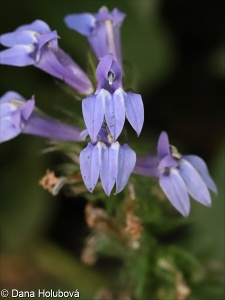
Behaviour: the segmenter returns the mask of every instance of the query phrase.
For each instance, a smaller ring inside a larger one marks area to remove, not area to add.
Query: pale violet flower
[[[162,132],[159,138],[158,145],[158,156],[156,157],[149,156],[144,158],[137,158],[137,162],[134,169],[134,173],[151,177],[155,177],[159,179],[160,186],[172,205],[184,216],[188,216],[190,212],[190,202],[189,195],[198,202],[206,206],[211,206],[211,198],[208,189],[217,194],[217,188],[209,173],[206,163],[199,157],[194,155],[181,155],[174,146],[169,145],[168,137],[166,132]]]
[[[125,121],[125,116],[131,125],[137,133],[139,135],[142,129],[144,121],[144,109],[141,95],[129,92],[124,92],[122,84],[122,70],[119,64],[114,60],[112,55],[108,54],[101,59],[98,65],[96,72],[98,83],[96,93],[82,100],[82,110],[85,123],[89,134],[92,140],[95,140],[100,130],[105,118],[105,120],[109,130],[115,141],[117,139],[123,128]]]
[[[56,31],[51,31],[50,27],[44,22],[40,20],[37,20],[32,23],[18,27],[14,32],[7,33],[0,36],[0,43],[9,48],[0,52],[0,64],[24,67],[23,66],[33,65],[42,70],[63,81],[82,94],[89,95],[93,90],[92,85],[87,75],[58,45],[58,36]]]
[[[80,141],[80,130],[70,125],[64,124],[53,118],[45,114],[41,111],[35,107],[35,101],[33,97],[27,101],[19,94],[13,91],[9,91],[3,95],[0,99],[0,143],[10,140],[22,133],[25,134],[30,134],[46,138],[55,140],[70,141]]]
[[[126,144],[122,146],[109,135],[105,127],[103,126],[100,131],[96,139],[89,142],[86,148],[80,152],[80,167],[83,180],[87,189],[92,193],[94,189],[100,176],[102,186],[106,194],[109,196],[115,184],[116,184],[116,190],[115,194],[117,194],[123,190],[127,183],[134,167],[136,162],[136,155],[134,151]],[[87,131],[84,132],[87,134]]]
[[[115,8],[110,13],[106,7],[102,7],[98,12],[93,14],[89,13],[72,14],[65,16],[65,22],[68,27],[79,32],[81,34],[87,37],[89,42],[97,57],[99,59],[108,54],[112,54],[114,59],[122,66],[121,50],[120,39],[120,28],[126,15]]]

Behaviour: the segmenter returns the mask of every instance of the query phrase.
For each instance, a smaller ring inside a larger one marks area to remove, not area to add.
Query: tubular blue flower
[[[80,152],[80,167],[83,180],[87,189],[92,193],[98,181],[99,175],[101,180],[102,186],[106,194],[109,196],[112,190],[114,185],[116,184],[116,190],[115,194],[117,194],[123,190],[127,183],[134,167],[136,162],[136,155],[134,151],[126,144],[120,146],[119,142],[113,140],[113,139],[107,131],[105,127],[102,127],[96,139],[89,142],[86,148]]]
[[[0,99],[0,143],[7,141],[15,137],[21,133],[34,135],[55,140],[72,141],[81,141],[80,136],[80,131],[76,128],[70,125],[64,124],[53,118],[45,114],[41,111],[35,107],[35,102],[33,98],[27,101],[19,94],[13,91],[9,91],[3,95]]]
[[[190,202],[189,195],[198,202],[206,206],[211,206],[211,198],[208,189],[217,194],[217,188],[209,173],[206,163],[199,157],[194,155],[181,155],[174,146],[169,145],[168,137],[166,132],[162,132],[159,138],[158,145],[158,156],[156,157],[137,158],[137,163],[134,169],[134,173],[151,177],[155,177],[159,179],[159,185],[173,206],[184,216],[188,216],[190,211]]]
[[[90,44],[98,59],[99,59],[108,54],[112,54],[114,59],[122,66],[121,52],[120,39],[120,28],[125,17],[125,14],[121,12],[116,8],[110,13],[106,7],[102,7],[98,13],[92,14],[88,13],[74,14],[67,15],[64,20],[66,24],[69,28],[77,31],[81,34],[87,37]]]
[[[82,101],[82,108],[84,120],[89,134],[92,140],[95,140],[100,130],[104,120],[104,118],[111,134],[116,141],[123,128],[125,121],[125,115],[131,125],[137,133],[139,135],[142,129],[144,121],[144,109],[141,95],[123,91],[122,83],[122,70],[119,64],[114,60],[112,55],[108,54],[101,59],[97,68],[96,73],[98,80],[97,88],[95,94],[89,96]]]
[[[7,33],[0,36],[1,44],[10,48],[0,52],[0,64],[24,67],[23,66],[33,65],[40,69],[65,82],[80,93],[88,95],[94,90],[88,77],[82,69],[58,46],[58,36],[56,31],[52,31],[46,23],[40,20],[37,20],[30,24],[21,26],[13,32]]]

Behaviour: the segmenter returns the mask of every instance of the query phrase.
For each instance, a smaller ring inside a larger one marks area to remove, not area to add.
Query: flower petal
[[[98,79],[98,81],[103,81],[108,78],[108,73],[110,70],[113,62],[113,58],[112,54],[108,54],[101,58],[96,70],[96,74]]]
[[[144,157],[140,156],[137,156],[137,160],[136,164],[139,166],[144,167],[158,167],[159,162],[159,158],[158,157],[153,155],[154,154],[149,153],[148,155]]]
[[[125,116],[124,97],[124,93],[122,89],[117,89],[114,93],[112,97],[107,97],[105,100],[105,119],[111,134],[113,136],[114,140],[116,140],[120,134],[123,128],[125,121]]]
[[[95,26],[95,23],[96,19],[94,16],[94,15],[87,13],[83,13],[79,14],[71,14],[67,15],[64,19],[64,21],[69,28],[77,31],[81,34],[87,36],[89,36]]]
[[[113,24],[116,25],[121,25],[121,24],[126,16],[127,15],[123,13],[116,8],[114,9],[113,10],[111,14],[113,18]]]
[[[110,53],[113,54],[114,59],[119,62],[122,67],[121,53],[120,40],[120,27],[125,16],[123,13],[116,9],[110,12],[104,6],[95,14],[84,13],[82,14],[71,14],[65,17],[64,21],[68,27],[77,31],[81,34],[86,36],[94,52],[98,59]]]
[[[0,36],[0,43],[5,46],[7,47],[11,47],[20,44],[25,44],[23,45],[32,44],[36,42],[37,42],[37,33],[45,33],[50,31],[50,29],[48,25],[44,22],[40,20],[37,20],[30,24],[19,26],[14,32],[7,33]]]
[[[0,102],[0,142],[4,142],[13,138],[20,134],[23,129],[25,125],[27,120],[31,114],[33,110],[35,105],[34,100],[25,101],[23,97],[15,92],[11,91],[6,93],[1,97]]]
[[[0,143],[7,141],[14,138],[15,137],[21,133],[21,128],[15,127],[10,117],[5,117],[0,119]]]
[[[168,154],[170,155],[166,155],[164,158],[163,157],[159,163],[158,168],[161,169],[170,168],[174,168],[178,166],[178,161],[171,156],[173,155]]]
[[[106,28],[104,25],[100,24],[98,24],[98,26],[94,28],[91,34],[87,39],[93,50],[98,60],[99,59],[100,59],[110,52],[109,51],[109,50],[107,38],[107,33]]]
[[[80,167],[83,180],[85,184],[85,185],[90,192],[93,192],[98,180],[100,168],[99,153],[101,151],[101,147],[103,146],[101,142],[100,142],[96,145],[91,144],[93,143],[88,143],[88,145],[85,149],[81,151],[80,156]]]
[[[80,92],[78,93],[90,95],[93,91],[93,87],[91,82],[87,74],[73,61],[71,57],[60,48],[58,47],[57,51],[53,51],[56,57],[62,66],[66,69],[70,71],[70,77],[66,78],[65,77],[65,81],[76,89],[76,90]]]
[[[25,125],[25,121],[22,118],[21,112],[19,110],[12,112],[10,115],[11,122],[14,127],[21,130],[21,133]]]
[[[35,62],[33,58],[29,55],[35,50],[34,46],[30,45],[18,45],[11,48],[4,50],[0,52],[0,64],[16,66],[24,66],[33,65]]]
[[[213,191],[216,195],[218,192],[217,188],[213,180],[210,175],[206,164],[203,159],[195,155],[183,155],[182,157],[190,163],[200,174],[203,180],[209,189]]]
[[[209,206],[211,205],[211,200],[209,192],[205,183],[199,174],[191,164],[187,161],[183,159],[180,160],[179,168],[179,172],[185,183],[188,191],[191,196],[197,201],[204,205]]]
[[[112,85],[114,89],[122,88],[122,76],[123,72],[120,64],[115,60],[113,60],[110,71],[111,72],[113,73],[114,77],[113,81],[111,85]]]
[[[116,182],[116,193],[114,194],[117,194],[123,190],[126,185],[133,170],[135,166],[136,160],[136,153],[126,144],[122,145],[119,150],[118,162],[118,166]]]
[[[98,93],[101,89],[105,89],[111,93],[112,95],[117,89],[122,88],[122,71],[121,67],[118,62],[114,60],[112,55],[108,54],[101,58],[97,68],[96,73],[98,81],[98,83],[96,91]]]
[[[110,93],[105,90],[101,90],[99,94],[96,96],[97,95],[92,95],[82,100],[82,110],[85,123],[90,136],[92,140],[96,140],[98,134],[101,128],[103,121],[104,117],[105,103],[105,99],[110,98],[112,98],[111,97]]]
[[[102,125],[102,126],[99,132],[97,137],[97,141],[101,141],[105,143],[107,145],[109,145],[108,132],[105,126],[106,125]]]
[[[123,62],[122,64],[121,46],[121,40],[120,36],[121,28],[120,28],[124,19],[126,15],[118,10],[119,9],[114,9],[112,12],[113,20],[113,24],[114,40],[116,52],[115,58],[120,64],[122,68]]]
[[[18,107],[12,103],[8,102],[3,102],[5,103],[0,103],[0,120],[5,117],[9,116],[10,114],[18,109]]]
[[[160,135],[158,141],[157,152],[160,159],[163,159],[165,156],[170,154],[170,147],[167,133],[163,131]]]
[[[51,30],[47,23],[43,22],[45,21],[39,20],[35,20],[35,21],[29,24],[23,25],[17,28],[16,31],[22,31],[27,30],[34,31],[38,33],[45,33],[50,31]]]
[[[19,44],[23,44],[25,45],[30,44],[37,43],[37,37],[35,31],[25,30],[23,31],[17,31],[9,33],[4,34],[0,36],[0,43],[5,46],[8,47],[12,47]]]
[[[100,176],[103,188],[106,194],[109,196],[114,185],[115,184],[118,166],[118,158],[119,150],[120,146],[118,142],[114,142],[116,143],[112,143],[110,147],[105,146],[102,148],[101,157],[101,167]]]
[[[57,120],[50,117],[49,118],[41,118],[35,113],[33,113],[29,118],[29,119],[24,128],[22,131],[22,133],[35,135],[38,136],[45,138],[56,140],[69,141],[74,141],[79,142],[83,140],[80,137],[80,132],[77,128],[67,124],[65,124]]]
[[[159,181],[160,186],[170,202],[184,217],[188,216],[190,211],[190,201],[185,184],[179,173],[176,169],[171,169],[169,175],[162,175]]]
[[[64,81],[69,77],[72,77],[69,71],[62,66],[56,56],[51,50],[47,49],[43,49],[43,51],[42,51],[38,61],[35,63],[35,67],[36,67],[50,74],[55,77]]]
[[[34,100],[23,101],[12,99],[10,102],[1,104],[0,109],[1,107],[1,118],[6,119],[6,118],[11,120],[12,125],[18,128],[22,128],[24,127],[26,122],[30,116],[34,109],[35,104]]]
[[[102,6],[99,10],[95,16],[96,17],[96,21],[101,22],[107,21],[108,20],[112,21],[113,19],[111,15],[111,14],[106,6]]]
[[[34,109],[35,105],[35,103],[34,99],[33,99],[26,101],[19,109],[21,112],[21,116],[24,121],[27,121],[32,113]]]
[[[42,49],[39,61],[34,66],[38,68],[65,82],[80,93],[83,94],[89,94],[93,90],[92,85],[88,77],[72,60],[62,49],[58,48],[57,51],[53,51],[50,49],[43,49]]]
[[[150,154],[146,155],[148,156],[143,157],[139,157],[137,156],[136,164],[134,169],[133,172],[134,174],[145,175],[143,176],[154,177],[159,178],[160,174],[158,167],[159,163],[159,159],[158,156],[154,156]]]
[[[124,99],[126,114],[126,116],[129,122],[134,129],[137,133],[139,135],[142,129],[144,121],[144,109],[141,95],[128,92],[129,93],[124,93]]]
[[[5,93],[0,99],[0,104],[7,102],[8,102],[13,99],[16,99],[24,101],[26,100],[19,94],[13,91],[9,91]]]
[[[40,50],[44,45],[53,40],[54,40],[58,41],[57,40],[59,37],[57,33],[57,31],[53,31],[46,33],[39,36],[38,35],[37,41],[38,39],[38,51],[40,51]],[[57,48],[57,44],[56,42],[56,47],[53,48]]]
[[[87,129],[83,130],[80,134],[80,139],[83,141],[85,141],[89,134],[88,133]]]

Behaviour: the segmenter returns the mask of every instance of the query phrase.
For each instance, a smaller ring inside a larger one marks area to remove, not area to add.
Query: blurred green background
[[[213,205],[209,210],[193,201],[190,217],[193,221],[192,239],[193,251],[202,251],[208,248],[212,253],[212,259],[224,262],[224,55],[223,37],[224,33],[223,4],[220,0],[209,1],[141,0],[137,1],[55,0],[32,0],[22,1],[2,0],[0,4],[0,34],[12,31],[17,27],[37,19],[41,19],[48,23],[52,30],[56,29],[61,38],[59,44],[85,70],[87,62],[87,43],[84,37],[66,27],[63,21],[64,16],[71,13],[88,12],[95,12],[104,4],[110,9],[116,7],[127,14],[122,27],[122,49],[126,75],[130,83],[128,87],[142,95],[145,107],[145,123],[143,132],[137,142],[135,135],[131,132],[131,145],[140,154],[144,154],[154,145],[160,132],[165,129],[168,133],[171,141],[182,153],[199,155],[206,161],[219,189],[219,197],[213,197]],[[62,154],[52,154],[42,155],[41,151],[46,147],[46,142],[40,138],[22,135],[0,146],[1,159],[0,204],[1,232],[1,287],[28,290],[38,287],[58,288],[70,290],[78,287],[83,299],[91,299],[96,291],[112,279],[113,273],[107,270],[110,260],[91,268],[81,264],[79,257],[88,230],[85,224],[83,211],[85,204],[85,199],[62,196],[52,197],[37,184],[47,168],[55,169],[57,165],[66,159]],[[66,121],[65,116],[60,107],[81,114],[80,103],[76,103],[72,97],[64,93],[50,76],[33,67],[19,68],[8,66],[1,66],[1,95],[10,90],[14,90],[28,99],[31,95],[35,95],[36,105],[47,113]]]

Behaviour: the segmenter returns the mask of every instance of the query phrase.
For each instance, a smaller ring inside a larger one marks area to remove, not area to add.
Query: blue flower
[[[4,34],[0,36],[1,44],[10,48],[0,52],[0,63],[2,64],[16,66],[24,66],[33,65],[38,68],[65,82],[79,92],[79,93],[89,95],[93,90],[92,85],[87,75],[81,69],[58,45],[58,36],[56,31],[52,31],[46,23],[40,20],[37,20],[30,24],[21,26],[13,32]]]
[[[65,22],[68,27],[79,32],[81,34],[87,37],[90,44],[94,51],[96,55],[99,59],[108,54],[112,54],[114,59],[122,66],[121,52],[120,39],[120,28],[125,17],[125,14],[121,12],[116,8],[110,13],[106,7],[102,7],[98,13],[92,14],[88,13],[72,14],[65,16]]]
[[[158,157],[153,157],[149,156],[145,158],[137,158],[137,163],[134,170],[134,173],[157,178],[159,179],[159,185],[173,206],[184,216],[188,216],[190,212],[190,202],[189,195],[198,202],[206,206],[211,206],[211,198],[208,189],[212,190],[215,193],[217,193],[217,188],[209,173],[206,163],[199,157],[194,155],[181,155],[174,146],[169,145],[168,137],[166,132],[162,132],[159,138],[158,145]]]
[[[89,142],[86,148],[80,152],[80,167],[83,180],[87,189],[92,193],[98,181],[99,175],[105,193],[109,196],[112,190],[114,185],[116,184],[116,190],[115,194],[117,194],[123,190],[127,183],[134,167],[136,162],[136,155],[134,151],[126,144],[120,146],[119,142],[113,140],[113,139],[107,131],[105,127],[102,127],[96,139]],[[85,135],[87,132],[85,130]],[[81,135],[84,136],[84,133]]]
[[[80,131],[76,128],[72,126],[62,123],[55,119],[50,117],[35,107],[35,102],[33,98],[27,101],[19,94],[13,91],[9,91],[3,95],[0,99],[0,143],[7,141],[15,137],[21,133],[34,135],[55,140],[72,141],[80,141]]]
[[[142,129],[144,121],[144,109],[141,95],[123,91],[122,83],[122,70],[119,64],[114,60],[112,55],[108,54],[101,59],[97,68],[96,73],[98,80],[97,88],[95,94],[89,96],[82,101],[82,108],[84,120],[89,134],[92,140],[95,140],[100,130],[104,120],[104,118],[111,134],[116,141],[123,128],[126,116],[131,125],[137,133],[139,135]]]

